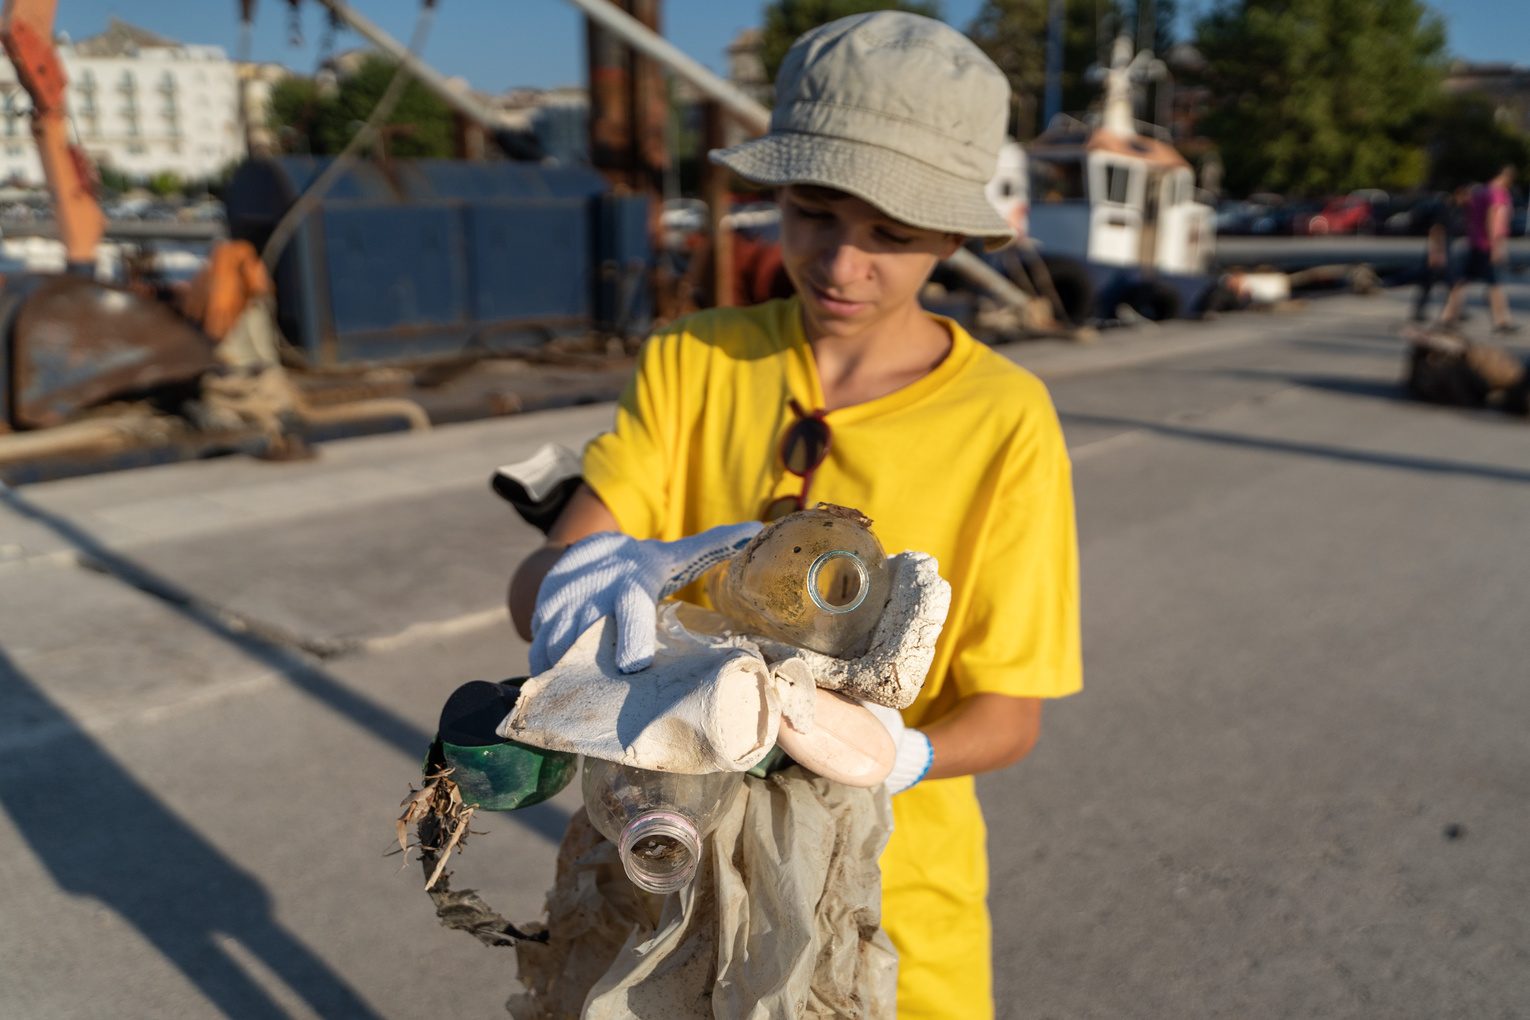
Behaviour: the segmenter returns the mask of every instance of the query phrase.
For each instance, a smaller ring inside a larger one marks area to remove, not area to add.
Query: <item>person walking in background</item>
[[[1412,317],[1415,322],[1426,322],[1428,301],[1435,284],[1444,282],[1447,302],[1459,276],[1459,268],[1452,260],[1451,250],[1464,230],[1464,218],[1471,194],[1471,185],[1461,184],[1431,202],[1424,213],[1426,240],[1426,250],[1420,273]]]
[[[1454,284],[1441,316],[1441,325],[1451,326],[1457,323],[1466,285],[1475,280],[1486,285],[1495,333],[1505,334],[1517,331],[1519,327],[1510,318],[1507,297],[1499,280],[1499,272],[1507,267],[1509,225],[1512,206],[1509,191],[1515,172],[1512,166],[1505,164],[1493,178],[1473,190],[1468,204],[1467,221],[1468,244],[1463,274]]]

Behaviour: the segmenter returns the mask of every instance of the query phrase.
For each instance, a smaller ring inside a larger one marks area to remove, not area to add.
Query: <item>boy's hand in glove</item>
[[[654,660],[656,602],[688,584],[744,547],[763,526],[756,521],[711,529],[677,541],[638,540],[614,531],[591,535],[571,545],[542,580],[531,624],[532,640],[528,662],[534,675],[547,671],[566,653],[582,633],[604,616],[613,616],[617,627],[616,665],[623,674],[646,668]]]
[[[933,748],[928,736],[920,730],[906,726],[897,710],[876,704],[865,704],[866,709],[887,728],[895,747],[894,763],[884,782],[890,793],[896,794],[913,786],[925,777],[933,763]]]

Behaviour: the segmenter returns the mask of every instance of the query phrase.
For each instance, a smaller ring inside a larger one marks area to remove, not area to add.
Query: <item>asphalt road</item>
[[[1317,301],[1302,311],[1107,333],[1090,346],[1034,343],[1007,351],[1050,381],[1075,459],[1084,575],[1086,692],[1048,709],[1039,749],[1020,766],[980,781],[990,816],[999,1012],[1002,1017],[1506,1017],[1530,1014],[1530,628],[1530,425],[1505,416],[1410,405],[1397,393],[1403,294]],[[487,489],[489,469],[552,439],[575,445],[608,422],[610,406],[591,406],[328,445],[314,462],[275,465],[230,458],[0,490],[0,1017],[493,1017],[514,985],[513,955],[437,927],[416,867],[382,856],[443,698],[460,682],[521,672],[525,651],[501,617],[504,579],[535,538]],[[578,796],[571,790],[542,808],[487,818],[454,872],[512,918],[532,919],[551,880],[554,841]],[[1530,321],[1530,288],[1515,284],[1521,314]]]

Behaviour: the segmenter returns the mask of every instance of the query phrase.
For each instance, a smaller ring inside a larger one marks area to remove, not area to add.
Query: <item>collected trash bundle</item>
[[[1530,370],[1524,361],[1505,348],[1469,340],[1460,334],[1443,330],[1412,329],[1404,334],[1409,341],[1404,384],[1410,396],[1425,402],[1469,408],[1496,407],[1510,414],[1521,416],[1530,415]]]
[[[585,811],[574,817],[561,847],[545,925],[524,926],[535,940],[515,941],[524,992],[507,1005],[518,1018],[892,1015],[896,976],[895,954],[880,927],[880,852],[891,829],[890,802],[882,785],[894,761],[890,732],[861,702],[900,708],[912,703],[928,670],[951,597],[930,556],[905,552],[888,559],[860,513],[822,504],[777,521],[698,581],[717,610],[679,601],[660,605],[653,665],[633,675],[617,670],[615,625],[607,617],[586,631],[551,669],[518,683],[467,685],[456,694],[455,720],[444,716],[437,758],[459,784],[463,802],[500,810],[534,803],[563,789],[580,755]]]

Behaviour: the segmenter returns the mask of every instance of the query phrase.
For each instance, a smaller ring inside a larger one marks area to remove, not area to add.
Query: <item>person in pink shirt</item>
[[[1452,326],[1458,319],[1466,285],[1474,280],[1486,284],[1495,333],[1505,334],[1517,331],[1519,327],[1510,318],[1507,298],[1499,279],[1500,267],[1507,267],[1509,225],[1512,206],[1509,190],[1514,178],[1514,166],[1504,165],[1493,178],[1473,190],[1468,207],[1468,247],[1463,273],[1453,287],[1441,315],[1441,325]]]

